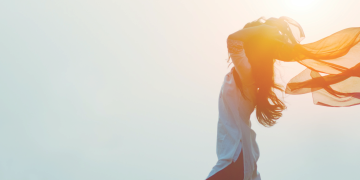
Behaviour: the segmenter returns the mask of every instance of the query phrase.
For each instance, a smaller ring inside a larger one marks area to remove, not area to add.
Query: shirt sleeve
[[[242,82],[247,85],[254,84],[254,81],[252,77],[251,70],[251,66],[246,56],[245,51],[243,47],[243,42],[239,40],[229,39],[228,38],[227,43],[228,51],[230,55],[230,57],[234,65],[236,70],[238,73],[240,77]]]

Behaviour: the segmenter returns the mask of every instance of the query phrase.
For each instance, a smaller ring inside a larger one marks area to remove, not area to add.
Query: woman
[[[224,180],[241,179],[252,179],[257,180],[261,178],[257,172],[256,165],[259,155],[258,147],[255,141],[255,133],[251,128],[250,116],[256,106],[256,114],[259,122],[266,126],[272,126],[277,119],[281,117],[281,111],[286,108],[283,102],[279,100],[273,91],[274,88],[282,89],[274,83],[274,76],[273,67],[275,58],[273,54],[274,48],[271,43],[279,44],[281,37],[279,29],[275,26],[271,26],[264,23],[259,20],[248,24],[242,29],[230,35],[227,40],[230,57],[235,67],[226,76],[221,91],[219,99],[219,113],[218,130],[217,153],[219,160],[209,175],[208,179],[211,180],[219,179]],[[270,99],[271,103],[267,100]]]
[[[208,176],[207,180],[261,180],[260,175],[257,170],[256,163],[259,157],[259,149],[255,140],[256,134],[251,128],[250,115],[256,108],[256,117],[260,124],[268,127],[273,126],[282,115],[282,111],[287,108],[274,92],[275,88],[283,92],[282,87],[274,83],[274,60],[291,61],[296,61],[309,68],[292,79],[287,85],[286,94],[300,94],[313,92],[314,104],[330,106],[348,106],[360,103],[360,28],[351,28],[343,30],[317,42],[303,45],[298,43],[305,37],[301,26],[295,21],[287,17],[278,18],[271,18],[267,20],[261,18],[256,21],[246,24],[244,28],[230,35],[227,40],[228,51],[234,66],[224,79],[219,98],[219,113],[217,141],[217,150],[218,161]],[[330,74],[322,77],[319,72]]]

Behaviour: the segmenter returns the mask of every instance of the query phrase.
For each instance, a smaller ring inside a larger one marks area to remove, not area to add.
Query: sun
[[[288,0],[287,3],[287,5],[293,8],[307,8],[305,7],[313,6],[316,2],[316,0]]]

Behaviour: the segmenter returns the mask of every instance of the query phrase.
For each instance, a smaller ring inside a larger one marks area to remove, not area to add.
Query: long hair
[[[261,124],[267,127],[273,126],[276,122],[282,115],[282,111],[286,109],[286,105],[278,98],[274,91],[276,89],[282,92],[284,91],[281,85],[275,83],[274,76],[274,69],[275,57],[274,53],[276,52],[276,44],[273,40],[264,38],[260,36],[256,36],[243,43],[244,47],[245,53],[250,63],[255,84],[257,90],[256,95],[256,99],[255,103],[256,109],[256,116],[260,124]],[[251,22],[245,25],[244,28],[252,27],[260,25],[264,23],[264,18],[261,18],[256,21]],[[243,90],[238,86],[241,92]]]

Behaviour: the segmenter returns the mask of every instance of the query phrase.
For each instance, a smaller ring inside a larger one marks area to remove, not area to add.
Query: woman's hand
[[[264,38],[270,39],[279,40],[283,39],[281,34],[280,33],[279,29],[275,26],[271,26],[266,24],[265,24],[258,26],[259,28],[258,33],[257,35]]]

